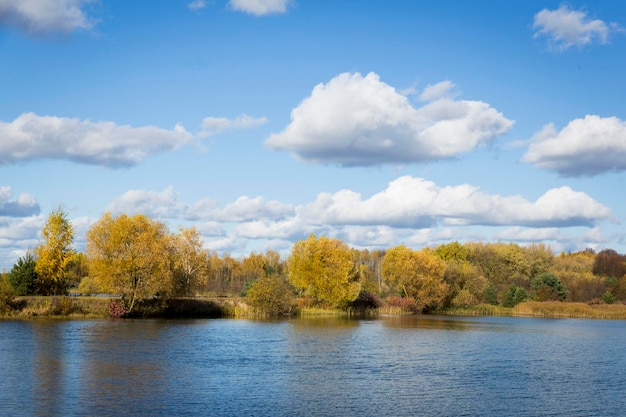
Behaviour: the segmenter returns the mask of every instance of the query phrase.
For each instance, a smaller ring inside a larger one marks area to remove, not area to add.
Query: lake
[[[0,321],[0,414],[8,416],[85,416],[132,415],[167,416],[454,416],[624,416],[626,406],[626,321],[527,318],[411,316],[360,320],[330,318],[296,319],[280,321],[218,320],[73,320]]]

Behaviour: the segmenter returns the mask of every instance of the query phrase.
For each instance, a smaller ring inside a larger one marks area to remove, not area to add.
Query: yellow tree
[[[361,287],[359,270],[354,253],[345,243],[337,239],[330,239],[322,236],[318,239],[312,234],[306,240],[302,240],[295,243],[288,261],[289,281],[296,288],[302,290],[321,304],[333,307],[340,307],[356,299],[360,291]]]
[[[206,278],[206,261],[208,254],[208,250],[204,249],[201,240],[201,235],[194,226],[190,228],[181,228],[177,234],[173,236],[172,240],[174,260],[173,289],[174,294],[181,296],[187,296],[194,295]]]
[[[404,295],[414,299],[417,311],[423,311],[441,306],[448,292],[448,286],[444,280],[445,263],[429,249],[424,249],[420,251],[414,251],[403,245],[389,249],[386,253],[382,265],[382,273],[385,280],[402,289]]]
[[[51,212],[45,225],[42,230],[43,242],[38,245],[35,250],[37,257],[37,261],[35,269],[40,281],[39,289],[41,294],[55,294],[67,292],[66,270],[74,255],[73,244],[74,229],[69,220],[67,214],[61,207]]]
[[[125,214],[114,217],[107,213],[87,231],[87,253],[90,275],[102,290],[121,295],[127,312],[131,312],[138,301],[161,293],[166,293],[171,287],[170,248],[169,232],[164,224],[140,214],[131,217]]]

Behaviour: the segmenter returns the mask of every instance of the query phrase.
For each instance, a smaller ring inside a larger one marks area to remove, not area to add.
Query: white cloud
[[[259,196],[252,198],[244,195],[238,198],[233,202],[221,208],[217,201],[209,199],[203,199],[189,205],[182,202],[172,186],[170,186],[159,192],[144,190],[130,190],[117,198],[106,208],[116,215],[121,213],[134,214],[141,213],[153,218],[168,219],[180,218],[188,220],[214,222],[237,223],[254,220],[271,219],[275,220],[287,218],[293,214],[294,210],[291,205],[272,200],[268,201]]]
[[[143,214],[147,216],[159,219],[169,219],[181,216],[185,210],[184,204],[179,201],[178,195],[171,185],[161,192],[157,192],[142,190],[130,190],[114,200],[106,209],[114,214]]]
[[[230,7],[234,10],[257,16],[261,16],[271,14],[278,14],[285,13],[292,2],[292,0],[229,0]]]
[[[92,28],[98,21],[88,16],[84,10],[84,6],[95,1],[93,0],[0,0],[0,24],[7,23],[14,25],[27,32],[33,33],[56,32],[69,33],[78,30],[87,30]]]
[[[187,5],[190,10],[198,10],[202,9],[206,7],[206,1],[204,0],[193,0]]]
[[[420,162],[453,157],[472,150],[481,145],[490,143],[497,137],[507,132],[513,123],[487,104],[479,101],[454,100],[444,95],[453,85],[447,81],[431,87],[424,96],[435,100],[419,108],[413,107],[406,97],[399,93],[391,86],[381,81],[376,73],[370,73],[364,77],[358,73],[345,73],[337,76],[326,84],[320,84],[291,112],[291,123],[280,133],[270,135],[266,142],[269,148],[293,152],[299,159],[312,163],[334,163],[346,166]]]
[[[554,170],[565,176],[591,176],[613,171],[626,171],[626,122],[614,117],[604,118],[594,115],[588,115],[581,119],[576,119],[569,122],[567,126],[560,131],[556,130],[553,124],[547,125],[533,137],[523,160],[532,163],[541,168]]]
[[[178,124],[172,131],[152,126],[134,127],[127,125],[118,125],[113,122],[100,122],[82,121],[78,119],[49,116],[41,116],[31,113],[24,113],[11,122],[0,122],[0,164],[39,159],[63,159],[88,164],[112,167],[124,167],[136,164],[152,154],[173,150],[193,140],[193,136]]]
[[[44,215],[39,214],[37,215],[20,218],[0,217],[0,265],[9,269],[19,257],[24,255],[28,250],[32,250],[39,242],[38,235],[45,223]]]
[[[36,199],[31,195],[24,193],[20,194],[17,199],[12,199],[13,195],[12,188],[8,186],[0,186],[0,217],[4,216],[13,217],[25,217],[35,215],[40,213],[40,207]]]
[[[585,12],[572,10],[567,5],[561,5],[558,9],[554,10],[543,9],[535,15],[533,28],[536,30],[534,37],[547,36],[549,47],[556,50],[563,51],[573,46],[582,46],[597,42],[601,44],[607,43],[610,32],[622,30],[617,24],[608,24],[601,20],[597,19],[590,19]]]
[[[211,117],[204,118],[201,125],[201,130],[196,136],[203,138],[212,135],[220,133],[227,130],[238,130],[250,128],[265,124],[268,120],[264,117],[256,118],[243,114],[234,119]]]
[[[424,179],[405,176],[390,182],[386,189],[364,200],[359,194],[349,190],[343,190],[333,194],[321,193],[315,202],[299,209],[298,213],[304,218],[311,219],[321,224],[342,225],[388,225],[396,227],[421,228],[431,227],[437,224],[443,224],[455,226],[474,225],[492,226],[505,225],[521,225],[535,227],[557,226],[561,227],[580,226],[589,226],[602,219],[613,219],[611,211],[584,193],[574,191],[568,187],[562,187],[549,190],[533,203],[520,196],[509,196],[491,195],[480,192],[477,187],[466,184],[442,187]]]
[[[209,214],[211,218],[218,221],[233,222],[241,222],[250,220],[267,219],[282,219],[292,214],[294,210],[291,205],[282,203],[277,201],[267,201],[259,196],[252,198],[245,196],[241,196],[235,201],[224,208],[216,210]]]
[[[450,91],[455,87],[455,84],[450,81],[443,81],[436,84],[426,86],[420,96],[420,100],[425,101],[431,101],[447,96]]]

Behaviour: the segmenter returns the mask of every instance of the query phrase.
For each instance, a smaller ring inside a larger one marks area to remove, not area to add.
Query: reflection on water
[[[376,320],[350,320],[334,318],[299,319],[280,321],[214,320],[40,321],[0,322],[0,409],[3,415],[153,415],[257,415],[286,416],[384,415],[401,416],[439,415],[524,416],[620,416],[626,404],[626,351],[626,321],[556,320],[491,317],[412,317],[386,317]]]

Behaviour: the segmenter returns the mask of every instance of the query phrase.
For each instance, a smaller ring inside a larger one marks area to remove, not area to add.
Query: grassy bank
[[[111,298],[105,297],[51,296],[27,296],[25,297],[17,297],[13,302],[10,310],[0,314],[0,318],[10,319],[53,318],[87,319],[94,318],[111,318],[110,310]],[[212,299],[174,299],[165,301],[159,300],[148,300],[138,303],[135,310],[128,316],[134,318],[212,318],[245,316],[246,308],[239,300],[226,298],[216,298]]]
[[[542,302],[522,302],[513,308],[482,304],[466,308],[454,308],[435,311],[434,314],[469,316],[509,316],[563,318],[615,319],[626,319],[626,305],[619,304],[609,305],[604,304],[590,305],[584,303]],[[240,298],[210,297],[212,298],[189,298],[166,300],[149,300],[138,303],[136,308],[130,316],[134,318],[216,318],[224,317],[255,318],[264,317],[252,311]],[[42,318],[73,318],[77,319],[106,318],[111,317],[109,307],[112,299],[105,297],[50,296],[46,297],[29,296],[16,298],[10,311],[0,314],[0,318],[17,319]],[[336,309],[303,308],[298,311],[300,317],[332,316],[375,317],[379,315],[402,315],[410,313],[397,307],[382,307],[363,311],[348,311]]]
[[[597,304],[591,305],[584,303],[552,302],[544,302],[528,301],[511,308],[481,304],[473,307],[448,309],[438,311],[435,313],[447,315],[499,316],[537,317],[552,318],[577,318],[600,319],[626,319],[626,305],[618,304],[606,305],[608,304]]]

